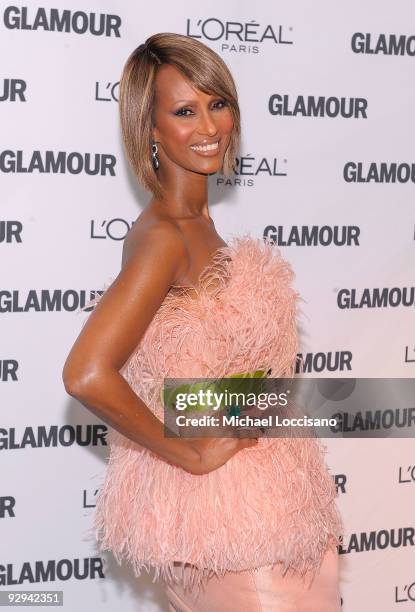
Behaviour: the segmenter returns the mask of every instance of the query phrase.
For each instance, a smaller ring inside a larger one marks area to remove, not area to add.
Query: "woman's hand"
[[[222,437],[218,438],[193,438],[185,441],[191,448],[197,452],[198,460],[188,468],[184,468],[189,472],[196,475],[201,475],[206,474],[217,469],[223,465],[234,455],[242,449],[254,446],[258,443],[258,438],[239,438],[235,437],[229,438]]]

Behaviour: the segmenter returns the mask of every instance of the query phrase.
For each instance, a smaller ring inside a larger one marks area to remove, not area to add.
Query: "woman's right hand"
[[[217,469],[223,465],[234,455],[242,449],[251,447],[258,444],[258,438],[241,438],[233,437],[229,438],[222,437],[218,438],[194,438],[186,440],[187,444],[198,453],[198,459],[195,464],[185,470],[196,475],[201,475],[206,474]]]

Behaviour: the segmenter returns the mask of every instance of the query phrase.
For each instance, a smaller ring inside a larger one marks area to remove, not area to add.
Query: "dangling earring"
[[[159,160],[157,156],[158,149],[155,141],[153,141],[152,146],[152,161],[154,169],[157,170],[159,167]]]

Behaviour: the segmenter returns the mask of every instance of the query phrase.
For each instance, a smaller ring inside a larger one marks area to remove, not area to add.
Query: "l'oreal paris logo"
[[[234,174],[228,178],[221,175],[217,176],[216,181],[217,185],[228,187],[234,186],[245,187],[253,186],[256,178],[265,176],[271,178],[282,177],[286,177],[288,173],[287,159],[283,158],[269,157],[247,154],[236,157],[234,167]]]
[[[290,45],[294,44],[292,37],[292,26],[268,24],[262,24],[253,20],[246,22],[233,20],[227,21],[214,17],[210,17],[205,19],[199,19],[195,20],[191,19],[186,19],[186,34],[187,36],[212,42],[221,41],[221,50],[239,53],[259,53],[261,44],[279,44]]]

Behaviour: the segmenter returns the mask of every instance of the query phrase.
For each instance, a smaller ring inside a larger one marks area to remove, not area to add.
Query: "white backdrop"
[[[128,566],[118,567],[110,554],[100,554],[86,537],[108,452],[104,435],[107,426],[65,393],[61,379],[63,362],[87,315],[75,311],[119,272],[124,234],[150,197],[138,187],[123,154],[118,117],[118,81],[128,54],[152,33],[167,31],[196,36],[219,53],[228,64],[237,82],[242,116],[242,141],[239,172],[225,182],[220,175],[210,177],[210,210],[222,238],[247,231],[259,237],[270,231],[296,272],[295,285],[305,300],[301,334],[301,354],[351,354],[351,369],[318,372],[318,376],[413,377],[415,368],[414,303],[342,308],[339,297],[355,289],[355,305],[376,289],[410,289],[414,284],[414,116],[415,6],[407,0],[394,5],[384,0],[340,4],[326,1],[284,3],[231,1],[132,3],[91,0],[87,4],[47,0],[40,3],[1,3],[0,30],[1,73],[0,78],[1,145],[0,150],[1,211],[0,368],[1,392],[0,452],[0,589],[64,590],[65,611],[113,610],[154,612],[167,609],[164,593],[145,573],[137,580]],[[338,502],[347,530],[341,562],[341,590],[345,612],[411,610],[415,604],[414,537],[402,543],[398,535],[414,529],[415,454],[413,440],[327,440],[329,467],[340,488]],[[290,234],[324,226],[321,243],[289,242]],[[113,173],[87,174],[88,155],[114,163]],[[357,241],[323,244],[324,237],[347,227]],[[303,112],[321,97],[322,115]],[[99,26],[101,14],[104,34],[92,34],[93,18]],[[361,543],[372,535],[376,545],[368,550]],[[353,104],[356,114],[341,113]]]

